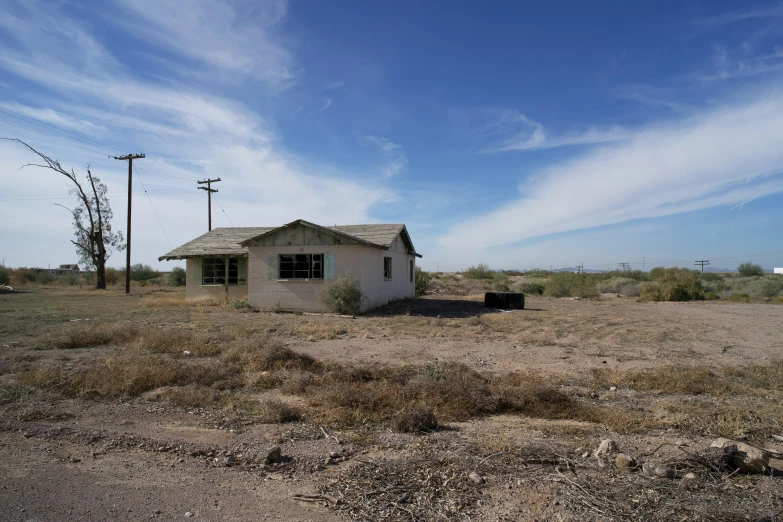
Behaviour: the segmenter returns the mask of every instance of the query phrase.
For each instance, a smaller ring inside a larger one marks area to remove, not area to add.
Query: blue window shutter
[[[268,270],[268,279],[273,280],[279,279],[278,262],[278,258],[277,254],[269,257]]]
[[[242,285],[247,283],[247,258],[243,257],[238,257],[238,284]]]
[[[202,268],[203,258],[194,258],[193,260],[195,267],[194,273],[194,277],[195,281],[193,283],[198,286],[200,286],[203,284],[202,275]]]
[[[335,254],[324,254],[324,279],[335,279]]]

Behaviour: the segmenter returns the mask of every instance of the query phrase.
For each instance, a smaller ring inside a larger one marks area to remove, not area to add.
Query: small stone
[[[637,467],[636,461],[631,457],[623,453],[619,453],[615,459],[615,464],[618,470],[623,471],[630,471]]]
[[[195,516],[195,514],[191,512],[186,512],[185,515],[186,518],[190,518]]]
[[[192,354],[193,353],[189,350],[184,350],[183,353],[183,355],[187,356],[191,356]]]
[[[584,458],[588,458],[590,454],[590,452],[588,451],[586,451],[582,453],[581,457]]]
[[[333,464],[333,459],[332,461],[331,457],[326,457],[324,461],[324,465],[327,466]]]
[[[267,455],[264,461],[268,464],[275,463],[280,461],[282,455],[280,446],[276,445],[267,450]]]
[[[711,447],[722,448],[724,451],[724,457],[727,463],[745,473],[762,473],[768,469],[769,465],[770,453],[759,448],[744,443],[723,438],[719,438],[712,442]]]
[[[617,445],[615,441],[611,439],[603,439],[594,453],[594,456],[597,457],[605,456],[618,451]]]
[[[615,392],[617,391],[617,387],[615,386],[611,386],[609,389],[610,392]]]
[[[224,459],[224,464],[227,466],[231,466],[236,462],[236,458],[232,455],[227,455]]]
[[[694,473],[690,472],[683,476],[683,479],[688,480],[694,480],[696,479],[696,475]]]
[[[341,453],[336,451],[333,451],[329,453],[329,456],[334,459],[337,459],[341,457],[342,455]]]
[[[478,484],[483,484],[485,481],[485,479],[475,471],[470,473],[468,477],[471,482]]]

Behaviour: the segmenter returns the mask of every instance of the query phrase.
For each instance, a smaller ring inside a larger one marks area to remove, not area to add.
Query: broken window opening
[[[392,279],[392,258],[390,257],[384,257],[384,279],[388,280]]]
[[[279,279],[323,279],[323,254],[281,254],[279,257]]]

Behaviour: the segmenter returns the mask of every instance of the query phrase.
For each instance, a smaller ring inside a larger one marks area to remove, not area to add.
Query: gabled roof
[[[160,257],[159,261],[165,260],[182,259],[193,257],[209,255],[247,255],[247,249],[240,244],[247,239],[255,237],[273,229],[270,227],[230,227],[225,228],[218,228],[206,233]]]
[[[242,242],[242,246],[247,246],[250,242],[275,233],[286,228],[294,228],[302,225],[340,237],[347,240],[368,246],[384,249],[388,249],[398,234],[402,234],[403,239],[410,254],[421,257],[415,250],[405,225],[401,224],[372,224],[325,227],[300,219],[284,225],[267,231]]]
[[[352,225],[325,227],[301,219],[280,227],[248,227],[216,228],[160,257],[159,261],[165,260],[184,259],[191,257],[218,255],[247,255],[247,243],[253,240],[286,228],[303,225],[364,245],[384,249],[388,249],[398,234],[401,234],[409,253],[421,258],[421,255],[416,253],[405,226],[401,224],[382,224]]]

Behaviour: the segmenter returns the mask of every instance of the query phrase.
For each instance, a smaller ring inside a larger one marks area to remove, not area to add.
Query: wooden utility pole
[[[618,264],[622,269],[623,272],[628,271],[630,267],[630,263],[624,262],[622,263],[618,263]]]
[[[128,160],[128,199],[127,222],[126,264],[126,278],[125,293],[129,295],[130,289],[131,255],[131,220],[132,198],[132,165],[134,159],[142,159],[146,157],[145,154],[130,154],[120,157],[113,157],[117,160]]]
[[[208,229],[210,232],[212,228],[211,211],[211,194],[219,191],[216,189],[211,189],[211,182],[219,182],[222,180],[219,178],[216,179],[209,179],[197,182],[197,184],[207,184],[207,187],[198,187],[198,189],[207,191],[208,195]]]
[[[644,274],[645,270],[645,262],[646,256],[642,256],[643,269],[642,271]]]
[[[704,271],[704,266],[710,264],[710,261],[708,260],[699,260],[694,262],[695,265],[700,265],[701,267],[701,272],[703,275]]]

